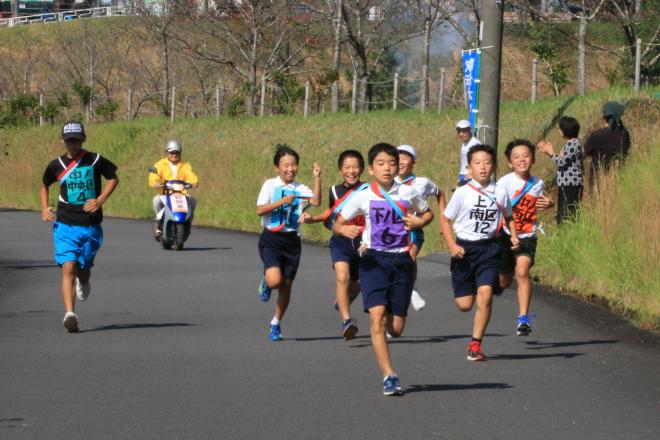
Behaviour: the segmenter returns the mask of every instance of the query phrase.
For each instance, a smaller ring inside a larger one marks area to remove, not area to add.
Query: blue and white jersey
[[[261,216],[261,225],[266,228],[284,232],[299,232],[299,219],[303,209],[303,198],[309,198],[313,197],[313,191],[305,185],[295,181],[286,185],[279,176],[265,181],[257,199],[257,206],[259,206],[275,202],[291,194],[301,198],[296,198],[291,205],[286,204],[267,214]]]

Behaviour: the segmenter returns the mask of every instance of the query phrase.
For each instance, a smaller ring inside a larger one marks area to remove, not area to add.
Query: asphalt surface
[[[391,439],[477,438],[500,439],[656,439],[660,430],[660,341],[600,309],[538,288],[533,301],[534,331],[529,337],[515,337],[516,293],[510,289],[497,301],[483,348],[490,361],[472,364],[465,359],[473,315],[460,313],[452,302],[447,256],[438,254],[420,262],[418,285],[430,304],[423,312],[410,312],[405,336],[391,344],[393,363],[407,394],[402,397],[383,397],[380,377],[368,336],[367,318],[356,302],[354,313],[360,326],[359,338],[347,343],[339,336],[339,315],[330,307],[335,285],[327,248],[306,244],[290,308],[283,322],[284,342],[269,343],[266,330],[275,305],[260,303],[255,292],[260,270],[256,235],[195,227],[184,252],[164,251],[150,237],[150,223],[106,218],[104,223],[105,241],[92,274],[93,290],[87,302],[77,304],[81,333],[69,335],[62,326],[63,308],[59,292],[59,271],[52,261],[51,226],[42,222],[37,213],[1,210],[0,219],[0,439]]]

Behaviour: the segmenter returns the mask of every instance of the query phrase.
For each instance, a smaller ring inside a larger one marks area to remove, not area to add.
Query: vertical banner
[[[462,51],[462,60],[463,78],[468,104],[468,118],[473,131],[476,132],[476,128],[478,112],[479,84],[480,82],[480,57],[481,53],[480,49],[474,49]]]

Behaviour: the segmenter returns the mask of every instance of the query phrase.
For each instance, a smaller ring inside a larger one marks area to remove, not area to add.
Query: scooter
[[[164,180],[162,187],[164,192],[160,197],[163,208],[158,212],[157,217],[159,224],[160,235],[156,237],[164,249],[170,249],[179,250],[183,249],[184,242],[189,238],[194,212],[194,206],[190,204],[188,196],[182,192],[191,188],[193,185],[181,180]],[[149,167],[149,172],[158,175],[162,178],[154,167]]]

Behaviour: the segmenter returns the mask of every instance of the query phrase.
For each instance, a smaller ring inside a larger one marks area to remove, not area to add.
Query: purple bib
[[[404,248],[408,246],[408,231],[406,231],[403,221],[389,203],[385,200],[371,200],[369,210],[369,218],[371,229],[371,248],[377,250],[390,250]],[[398,201],[408,209],[409,205],[408,201]]]

